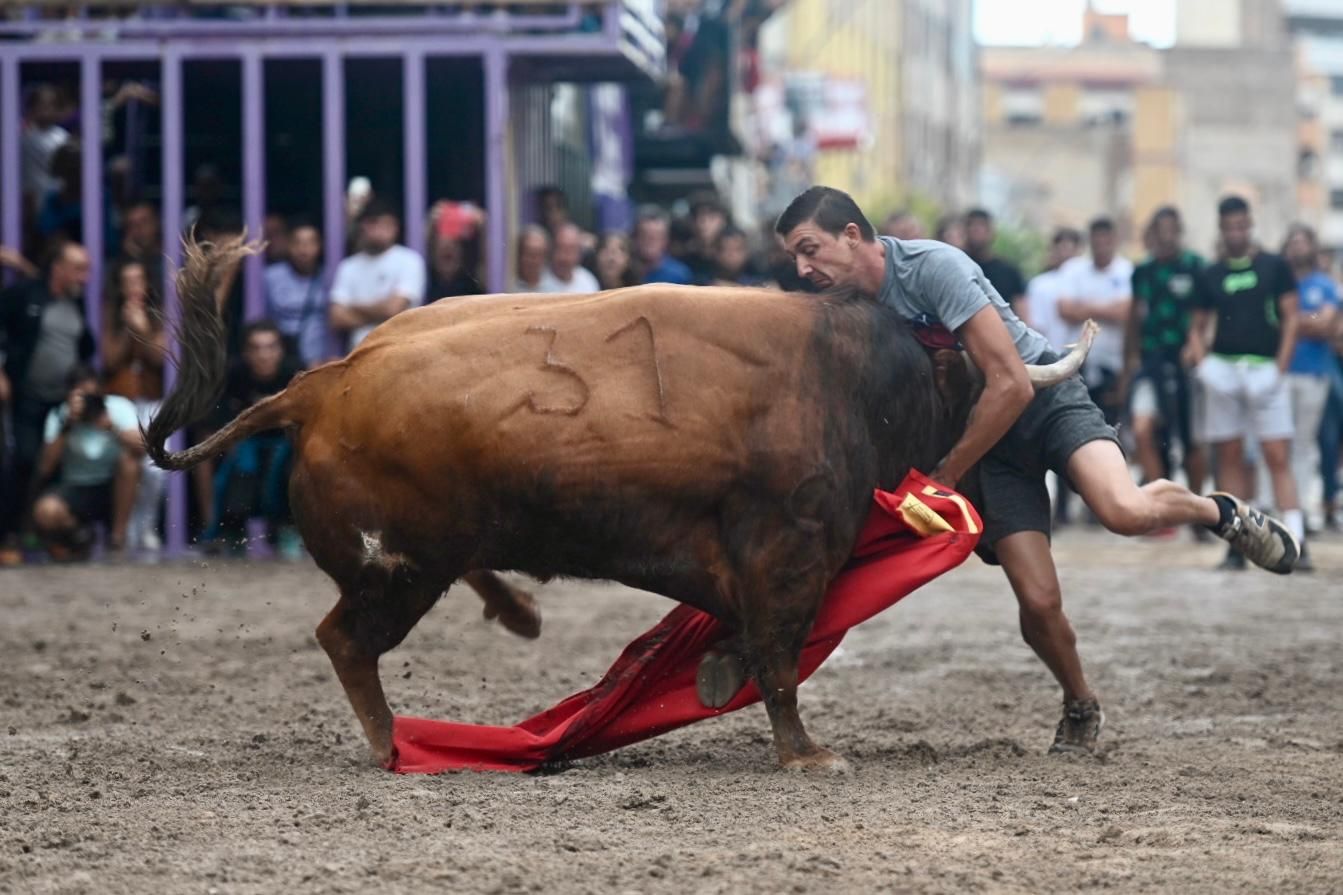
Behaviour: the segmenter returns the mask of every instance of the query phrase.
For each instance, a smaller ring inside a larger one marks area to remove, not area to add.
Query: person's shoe
[[[1235,496],[1221,492],[1208,495],[1217,502],[1222,510],[1223,520],[1214,531],[1248,560],[1275,574],[1288,574],[1293,570],[1301,551],[1299,543],[1283,523],[1256,510]]]
[[[1237,572],[1246,570],[1246,564],[1245,557],[1232,546],[1228,546],[1226,554],[1223,559],[1214,569],[1218,571],[1233,571]]]
[[[1048,750],[1050,754],[1094,754],[1096,746],[1096,742],[1105,722],[1105,716],[1098,701],[1094,699],[1065,701],[1062,717],[1056,729],[1055,739]]]

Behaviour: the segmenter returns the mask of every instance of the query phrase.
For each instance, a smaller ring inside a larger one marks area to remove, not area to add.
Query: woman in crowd
[[[163,397],[165,360],[168,346],[168,337],[151,292],[146,268],[139,261],[128,261],[115,270],[104,315],[101,341],[106,393],[125,397],[134,403],[141,424],[146,426]],[[129,528],[127,546],[133,549],[158,550],[161,544],[157,527],[166,474],[145,457]]]
[[[640,280],[633,269],[630,243],[628,237],[620,232],[613,231],[605,234],[598,243],[595,259],[595,271],[601,289],[607,290],[636,285]]]

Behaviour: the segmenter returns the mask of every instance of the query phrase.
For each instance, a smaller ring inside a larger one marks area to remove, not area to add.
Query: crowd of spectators
[[[1251,208],[1231,196],[1216,210],[1222,239],[1207,261],[1184,245],[1180,212],[1164,207],[1147,224],[1138,265],[1123,255],[1117,222],[1097,216],[1083,232],[1063,227],[1051,235],[1043,270],[1031,278],[998,253],[994,218],[981,208],[927,222],[907,210],[888,215],[879,232],[902,239],[934,238],[965,250],[1017,313],[1059,349],[1074,341],[1087,318],[1104,325],[1083,371],[1093,398],[1124,435],[1144,479],[1181,474],[1198,491],[1211,475],[1221,488],[1269,501],[1299,533],[1338,526],[1339,442],[1343,428],[1342,315],[1330,265],[1310,228],[1296,225],[1278,253],[1253,242]],[[165,238],[154,202],[111,194],[101,321],[90,328],[83,297],[92,265],[80,241],[79,154],[59,92],[39,86],[28,94],[22,141],[26,255],[0,246],[10,285],[0,293],[1,418],[0,563],[9,564],[40,548],[59,558],[87,556],[98,530],[109,550],[158,551],[163,539],[164,474],[145,459],[137,434],[163,398],[168,341],[161,298]],[[284,387],[297,372],[352,350],[381,322],[426,302],[484,293],[485,212],[470,202],[440,201],[428,213],[424,251],[402,244],[399,213],[364,187],[353,191],[343,245],[329,246],[311,216],[265,216],[264,319],[243,323],[242,281],[235,271],[218,286],[231,329],[228,385],[217,414],[187,434],[196,441],[252,403]],[[630,230],[590,233],[573,220],[564,192],[549,186],[534,195],[535,221],[514,234],[507,292],[581,294],[651,283],[809,289],[771,232],[740,229],[714,194],[693,195],[676,216],[657,206],[640,209]],[[208,549],[245,550],[249,520],[261,519],[265,540],[283,556],[299,554],[282,487],[290,455],[283,440],[264,433],[193,473],[193,530]],[[203,240],[240,233],[240,215],[225,203],[217,170],[205,165],[194,173],[186,216]],[[1056,519],[1072,522],[1067,485],[1058,488]],[[328,282],[325,259],[331,250],[342,256]],[[154,99],[131,89],[135,101]]]

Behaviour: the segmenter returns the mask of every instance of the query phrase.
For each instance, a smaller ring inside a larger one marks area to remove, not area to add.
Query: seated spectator
[[[577,293],[586,294],[601,291],[596,277],[580,264],[583,250],[582,231],[572,223],[560,224],[555,234],[550,269],[543,272],[540,291],[548,293]]]
[[[157,307],[144,265],[137,261],[123,262],[114,272],[113,287],[106,302],[101,340],[106,394],[127,398],[134,405],[139,423],[147,425],[163,398],[164,364],[168,348],[168,336]],[[156,551],[161,547],[158,524],[167,473],[144,457],[126,544],[129,548]]]
[[[595,257],[596,277],[601,290],[617,289],[639,284],[639,280],[632,266],[630,243],[624,233],[613,231],[605,234],[598,244]]]
[[[746,236],[742,231],[729,225],[718,234],[715,245],[715,274],[713,280],[714,285],[727,286],[762,286],[765,279],[750,269],[751,258]]]
[[[260,515],[267,524],[267,538],[286,558],[296,558],[302,546],[291,523],[286,491],[291,448],[287,435],[279,429],[255,434],[234,446],[221,460],[213,478],[213,522],[203,537],[207,550],[214,551],[226,547],[235,554],[246,552],[246,520]],[[221,422],[232,419],[257,402],[284,389],[299,371],[298,363],[287,353],[282,333],[272,321],[254,321],[244,329],[242,358],[229,366],[224,394],[218,410]]]
[[[355,348],[376,326],[406,309],[422,304],[425,290],[425,263],[418,253],[397,243],[400,233],[399,219],[390,206],[374,199],[365,206],[359,218],[359,252],[341,261],[337,269],[330,297],[330,325],[339,332],[348,335],[349,349]]]
[[[60,187],[52,173],[53,154],[71,139],[70,133],[60,124],[66,113],[65,104],[58,88],[50,84],[39,84],[33,88],[27,97],[23,127],[20,139],[22,166],[21,180],[22,192],[31,209],[37,208],[51,191]]]
[[[550,243],[548,235],[541,226],[531,225],[524,229],[517,241],[516,276],[513,286],[509,291],[515,293],[539,293],[544,291],[545,280],[548,274],[546,266]]]
[[[328,354],[327,299],[321,271],[322,237],[316,226],[309,222],[301,221],[293,224],[284,237],[286,252],[282,259],[266,268],[263,281],[267,317],[273,321],[285,337],[290,356],[295,357],[306,368],[323,362]]]
[[[67,381],[69,389],[66,401],[47,415],[44,430],[44,445],[35,478],[40,487],[54,477],[54,486],[41,492],[32,509],[35,527],[55,559],[84,558],[92,542],[91,524],[98,523],[110,526],[108,544],[114,551],[124,547],[144,450],[134,405],[124,397],[103,394],[95,371],[81,364],[72,370]]]
[[[0,402],[7,402],[13,450],[0,484],[0,566],[22,563],[18,540],[31,501],[33,475],[41,452],[46,417],[69,394],[68,378],[73,368],[92,359],[97,347],[83,312],[83,293],[88,280],[90,261],[86,250],[76,243],[63,243],[51,252],[44,277],[22,282],[0,292],[0,343],[5,346],[4,366],[0,376]]]
[[[669,240],[669,222],[667,216],[659,210],[646,210],[640,214],[634,228],[634,243],[638,261],[643,271],[642,283],[660,282],[687,285],[693,282],[691,271],[686,265],[672,257],[668,252]]]

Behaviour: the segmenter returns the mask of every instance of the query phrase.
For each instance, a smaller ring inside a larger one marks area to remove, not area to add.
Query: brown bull
[[[839,759],[810,741],[795,705],[798,655],[828,584],[847,559],[877,487],[893,487],[911,467],[931,469],[964,425],[965,400],[947,402],[934,386],[935,368],[902,321],[871,301],[740,289],[646,286],[590,296],[491,296],[439,302],[398,316],[378,328],[350,356],[299,376],[285,391],[253,406],[204,443],[177,454],[164,449],[167,436],[205,414],[219,395],[224,371],[224,327],[212,297],[217,276],[249,250],[235,243],[217,247],[189,245],[179,284],[183,307],[179,382],[146,432],[150,455],[165,469],[184,469],[263,429],[287,428],[296,446],[289,493],[296,522],[316,562],[339,586],[341,599],[316,629],[379,762],[392,757],[392,717],[378,675],[379,656],[396,646],[452,583],[467,576],[495,611],[526,631],[537,619],[523,599],[488,570],[515,570],[543,580],[557,575],[618,581],[693,605],[725,621],[765,699],[780,762],[790,767],[835,766]]]

